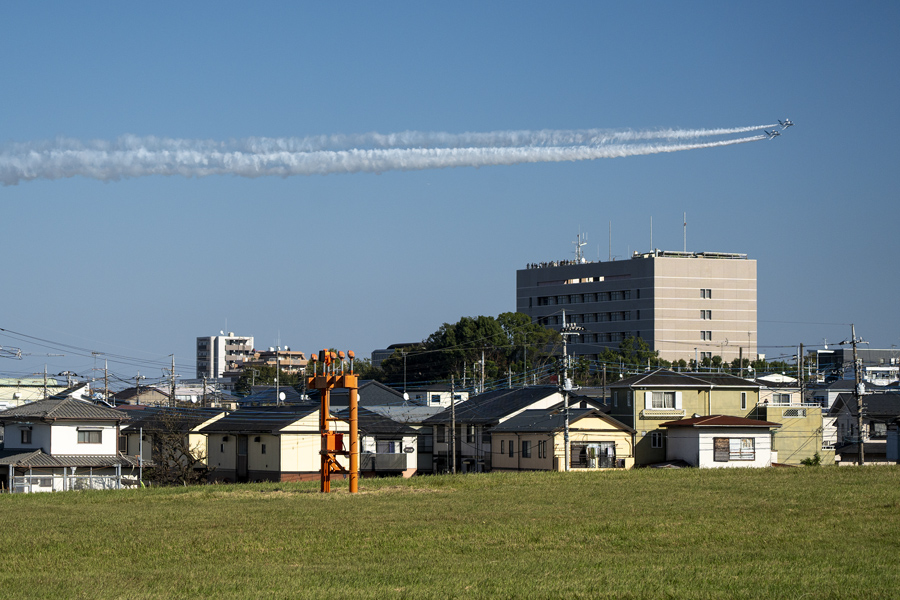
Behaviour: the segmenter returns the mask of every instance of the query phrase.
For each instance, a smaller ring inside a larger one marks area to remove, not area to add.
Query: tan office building
[[[584,330],[581,335],[570,339],[569,354],[595,356],[607,347],[617,348],[622,340],[630,336],[640,337],[665,360],[690,360],[719,355],[729,363],[741,354],[753,361],[757,356],[757,282],[756,261],[748,259],[745,254],[656,251],[649,253],[635,253],[631,259],[605,262],[567,261],[533,264],[517,272],[517,311],[527,314],[535,321],[558,330],[566,323],[579,325]]]

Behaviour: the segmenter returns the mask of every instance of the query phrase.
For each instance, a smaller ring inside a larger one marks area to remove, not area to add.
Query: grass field
[[[0,597],[5,598],[599,598],[900,598],[900,467],[824,468],[737,470],[647,470],[595,473],[504,473],[361,481],[359,495],[350,495],[340,483],[331,495],[317,494],[317,484],[261,484],[123,491],[0,496],[0,512],[4,516],[0,557]]]

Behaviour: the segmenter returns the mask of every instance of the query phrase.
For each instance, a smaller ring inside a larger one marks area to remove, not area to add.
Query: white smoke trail
[[[81,176],[107,181],[152,175],[178,175],[189,177],[231,174],[245,177],[282,176],[434,169],[466,166],[473,167],[543,162],[577,161],[652,154],[724,146],[766,139],[758,136],[708,142],[676,143],[672,141],[748,132],[771,126],[706,130],[662,130],[645,132],[585,130],[520,131],[458,134],[407,132],[389,135],[329,136],[306,138],[256,138],[226,142],[126,136],[116,141],[94,141],[87,143],[69,139],[27,144],[9,144],[0,149],[0,181],[6,186],[37,179],[56,179]],[[670,140],[661,144],[627,143],[654,139]]]

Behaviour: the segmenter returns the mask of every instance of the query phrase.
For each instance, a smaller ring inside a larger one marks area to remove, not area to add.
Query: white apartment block
[[[232,331],[226,335],[221,331],[219,336],[197,337],[196,364],[196,378],[201,379],[215,379],[220,377],[228,370],[253,357],[254,351],[254,337],[236,336]]]
[[[569,354],[594,357],[608,347],[617,348],[622,340],[630,336],[640,337],[665,360],[704,358],[718,355],[728,362],[740,356],[756,360],[757,344],[757,265],[744,254],[709,252],[698,253],[655,250],[649,253],[634,253],[631,259],[603,262],[590,262],[583,259],[535,264],[517,271],[516,310],[530,316],[533,321],[560,330],[564,322],[584,328],[582,334],[570,339]]]

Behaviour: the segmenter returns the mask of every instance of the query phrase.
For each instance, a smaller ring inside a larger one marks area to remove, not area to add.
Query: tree
[[[456,323],[445,323],[421,344],[396,350],[392,356],[382,362],[380,380],[394,383],[405,380],[418,382],[447,381],[452,375],[459,382],[464,374],[468,377],[480,376],[482,356],[484,360],[484,374],[486,381],[505,377],[508,372],[523,373],[526,367],[530,371],[544,367],[559,350],[561,338],[557,332],[535,323],[524,313],[503,313],[496,318],[487,316],[463,317]]]
[[[144,468],[144,479],[154,484],[163,486],[186,485],[205,483],[211,470],[207,463],[207,451],[199,441],[191,445],[190,430],[197,422],[197,418],[186,412],[171,408],[167,408],[156,414],[144,429],[151,439],[152,459],[150,466]]]
[[[238,394],[247,395],[252,392],[252,385],[275,385],[275,379],[276,367],[273,365],[261,365],[246,368],[239,378],[235,386],[235,390]],[[286,387],[291,386],[302,384],[302,373],[285,371],[284,369],[280,369],[279,376],[279,384]]]

